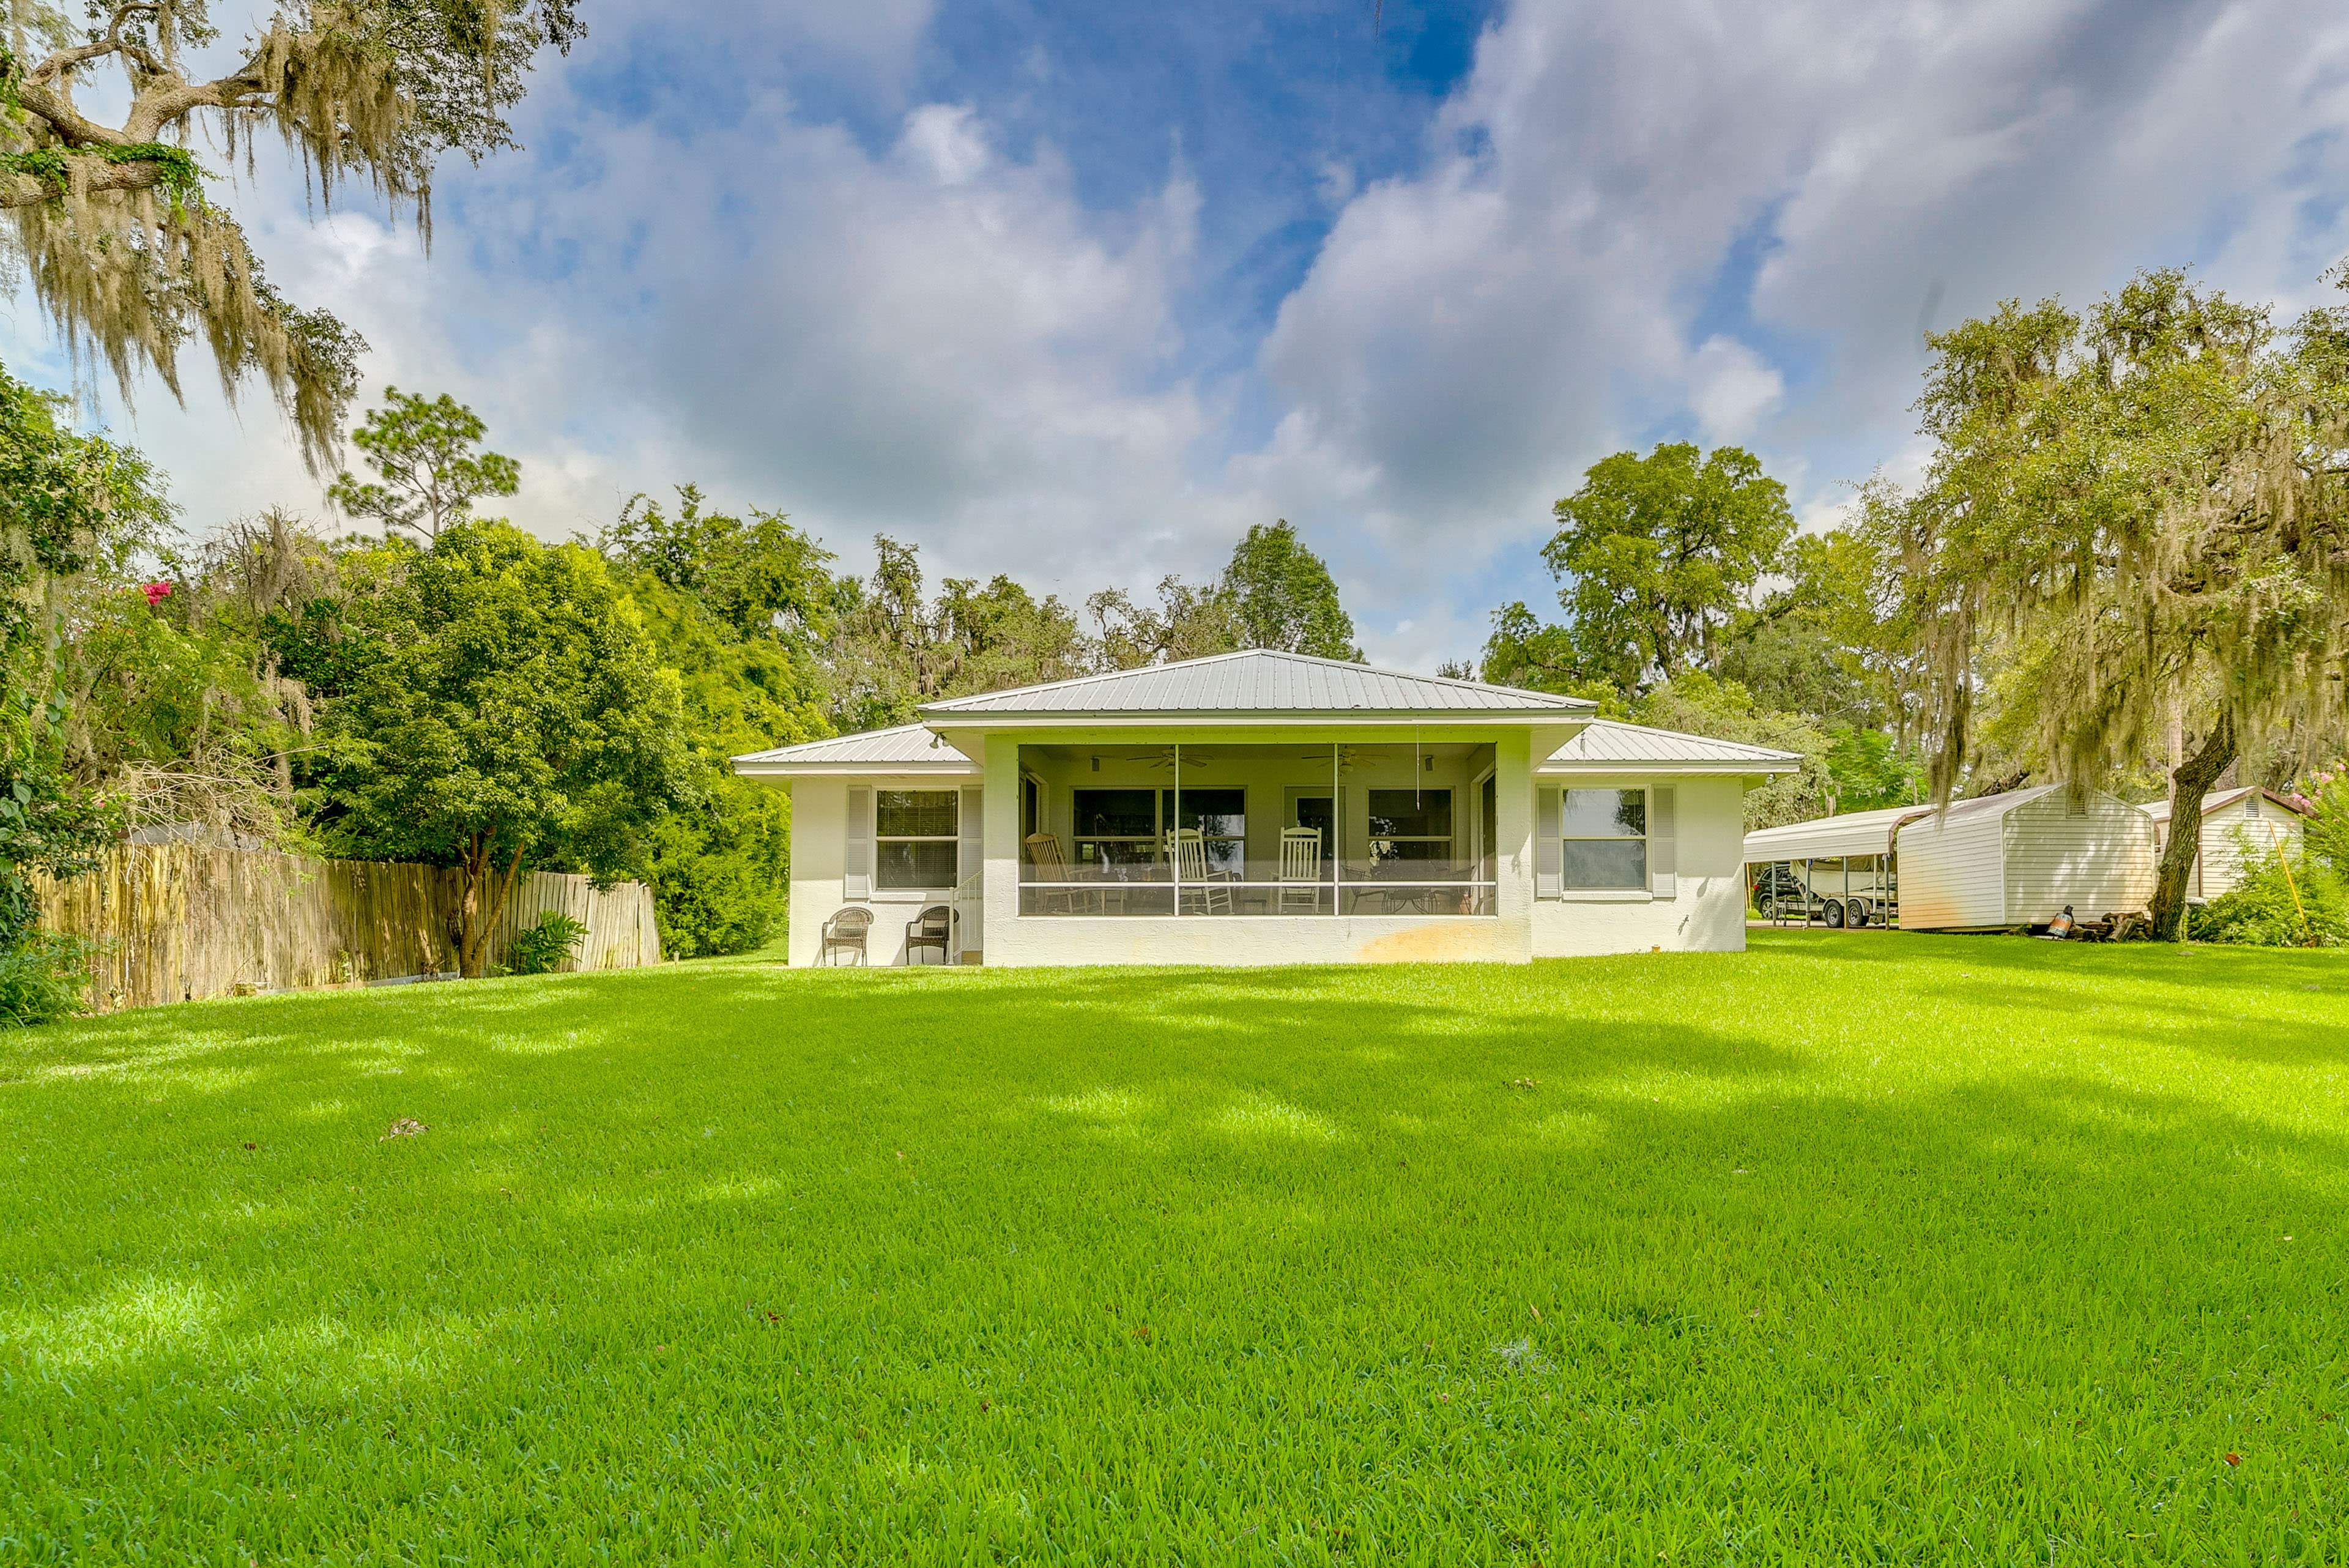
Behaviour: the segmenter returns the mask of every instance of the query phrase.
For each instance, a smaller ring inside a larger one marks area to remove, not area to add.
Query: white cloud
[[[1735,443],[1745,440],[1763,419],[1777,410],[1784,401],[1784,378],[1749,348],[1722,334],[1709,337],[1690,358],[1689,402],[1706,444]]]
[[[1138,197],[1090,205],[1062,155],[954,91],[921,90],[930,0],[761,7],[727,13],[729,49],[799,73],[734,73],[723,101],[631,99],[611,72],[677,42],[670,7],[614,0],[577,61],[543,72],[528,103],[530,151],[445,170],[440,251],[427,264],[405,228],[351,212],[310,223],[293,176],[266,173],[248,212],[274,277],[296,298],[331,305],[371,337],[370,385],[456,392],[526,466],[515,514],[550,535],[596,525],[632,491],[697,478],[724,501],[784,506],[854,559],[876,529],[922,542],[936,570],[1006,572],[1061,593],[1213,569],[1246,524],[1288,515],[1329,556],[1373,656],[1420,666],[1474,649],[1492,603],[1549,596],[1530,548],[1587,463],[1611,449],[1682,433],[1752,445],[1790,483],[1806,524],[1822,524],[1871,469],[1911,472],[1920,303],[1946,327],[2009,296],[2090,297],[2143,265],[2199,258],[2210,282],[2297,306],[2349,234],[2349,17],[2288,0],[1819,0],[1727,7],[1704,0],[1518,0],[1489,30],[1409,174],[1364,181],[1348,148],[1316,153],[1298,201],[1336,215],[1248,366],[1199,372],[1184,325],[1206,317],[1219,346],[1247,312],[1198,262],[1202,207],[1222,198],[1172,161]],[[199,524],[314,490],[264,405],[224,411],[193,365],[188,413],[150,393],[134,432],[173,471]],[[1067,78],[1040,46],[1019,52],[1023,93],[1062,91]],[[22,307],[6,358],[40,351]],[[849,82],[863,109],[802,100]],[[1752,277],[1720,275],[1740,246],[1760,257]]]
[[[1371,185],[1351,201],[1263,348],[1262,373],[1286,401],[1272,450],[1287,472],[1373,475],[1338,508],[1374,518],[1343,567],[1399,625],[1435,557],[1495,598],[1547,594],[1525,548],[1547,531],[1547,504],[1603,452],[1677,431],[1753,444],[1797,483],[1805,515],[1823,520],[1854,481],[1891,458],[1911,470],[1919,303],[1938,288],[1943,327],[2013,295],[2090,297],[2142,266],[2207,256],[2209,280],[2252,296],[2304,299],[2317,270],[2348,244],[2349,17],[2285,0],[2003,0],[1975,4],[1839,0],[1727,8],[1702,0],[1522,0],[1482,38],[1474,73],[1438,119],[1423,173]],[[1733,287],[1723,322],[1720,269],[1758,226],[1769,233],[1745,324]],[[1427,618],[1392,652],[1428,659]],[[1515,581],[1492,577],[1492,561],[1524,561]]]

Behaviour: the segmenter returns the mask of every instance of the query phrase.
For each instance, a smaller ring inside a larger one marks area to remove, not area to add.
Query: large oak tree
[[[217,189],[208,190],[198,147],[248,163],[269,131],[297,157],[323,205],[355,183],[416,219],[429,240],[432,166],[446,151],[479,157],[514,142],[505,114],[521,97],[533,57],[543,47],[565,49],[582,34],[574,0],[284,0],[217,71],[202,68],[218,40],[207,0],[98,0],[79,29],[63,6],[17,0],[11,36],[0,51],[0,207],[38,301],[77,354],[104,362],[125,391],[149,369],[178,396],[181,348],[201,337],[227,390],[258,378],[291,420],[314,468],[329,469],[363,343],[326,310],[297,306],[273,288]],[[77,89],[104,69],[119,71],[129,98],[114,124],[93,119],[77,101]]]
[[[2027,310],[2017,302],[1932,339],[1939,356],[1920,406],[1936,450],[1924,484],[1912,494],[1871,491],[1871,525],[1905,569],[1904,618],[1920,652],[1939,797],[1947,799],[1969,757],[1987,660],[1996,659],[2023,710],[2006,726],[2030,734],[2038,759],[2078,787],[2152,755],[2170,753],[2174,821],[2199,822],[2204,794],[2256,740],[2308,756],[2340,743],[2349,651],[2349,311],[2318,310],[2280,333],[2265,310],[2197,286],[2180,271],[2147,272],[2083,316],[2050,300]],[[2178,936],[2198,835],[2171,835],[2151,910],[2158,934]]]

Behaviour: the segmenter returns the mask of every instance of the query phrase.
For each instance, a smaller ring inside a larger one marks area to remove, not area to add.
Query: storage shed
[[[1917,805],[1849,814],[1748,833],[1744,850],[1755,889],[1783,902],[1791,884],[1796,909],[1820,912],[1832,925],[1877,924],[1890,904],[1904,929],[1978,930],[2046,924],[2068,904],[2083,918],[2144,909],[2150,900],[2158,863],[2154,823],[2145,811],[2097,791],[2075,802],[2065,785],[2052,785],[1952,803],[1943,814]]]
[[[2155,824],[2146,812],[2101,791],[2087,791],[2075,797],[2065,784],[2054,784],[1953,803],[1943,813],[1921,815],[1899,826],[1896,839],[1901,879],[1901,925],[1909,929],[1980,930],[2047,924],[2068,904],[2084,919],[2145,909],[2152,899],[2157,867]]]
[[[2288,798],[2261,788],[2247,786],[2206,794],[2203,801],[2201,839],[2189,887],[2189,899],[2198,902],[2223,896],[2240,884],[2244,848],[2258,852],[2281,850],[2296,860],[2304,843],[2304,812]],[[2158,852],[2167,843],[2172,804],[2165,798],[2141,807],[2155,823]]]

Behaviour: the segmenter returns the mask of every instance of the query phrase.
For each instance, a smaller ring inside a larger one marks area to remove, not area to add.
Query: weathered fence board
[[[92,1002],[102,1010],[232,994],[391,980],[454,971],[462,880],[455,870],[424,866],[324,860],[306,857],[179,844],[122,846],[87,876],[41,886],[44,928],[81,937],[94,943]],[[659,945],[649,889],[632,882],[598,893],[585,877],[540,872],[523,878],[491,936],[491,961],[498,964],[515,931],[536,926],[546,909],[557,910],[586,924],[588,935],[564,970],[630,968],[659,961]]]

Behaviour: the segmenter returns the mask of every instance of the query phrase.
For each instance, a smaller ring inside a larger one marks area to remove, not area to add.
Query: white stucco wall
[[[1677,874],[1673,896],[1587,893],[1535,901],[1532,950],[1536,957],[1579,956],[1651,950],[1742,951],[1745,948],[1743,784],[1737,778],[1622,774],[1543,781],[1581,787],[1671,786],[1674,791]]]
[[[823,925],[847,902],[844,892],[847,797],[850,787],[947,789],[975,783],[977,779],[945,776],[895,777],[876,775],[862,777],[814,776],[792,780],[792,864],[788,961],[795,967],[821,963]],[[924,906],[951,900],[947,889],[902,893],[877,891],[861,902],[873,910],[874,919],[867,940],[867,961],[875,967],[905,963],[905,927]],[[925,950],[919,961],[936,963],[935,950]],[[854,963],[853,957],[843,954],[835,962]]]

